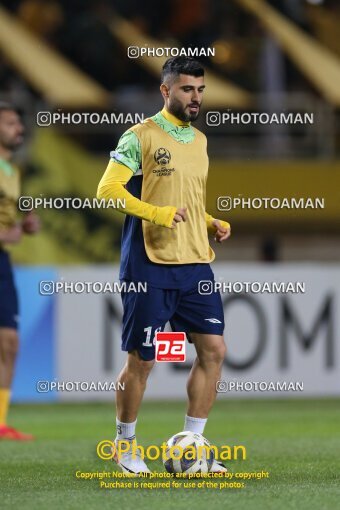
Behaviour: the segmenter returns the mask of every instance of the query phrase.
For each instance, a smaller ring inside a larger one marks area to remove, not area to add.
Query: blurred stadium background
[[[335,306],[340,288],[339,266],[340,242],[339,160],[340,50],[339,26],[340,8],[337,1],[296,0],[267,2],[254,0],[217,1],[212,5],[205,0],[181,2],[60,1],[26,0],[3,2],[0,11],[0,98],[12,101],[24,112],[27,140],[17,159],[23,175],[23,195],[38,197],[93,197],[110,153],[129,124],[37,125],[37,111],[82,112],[152,115],[163,106],[159,92],[159,72],[165,57],[127,58],[127,47],[215,47],[216,56],[202,60],[208,70],[204,111],[196,125],[207,134],[210,160],[207,211],[232,223],[233,236],[227,243],[216,247],[215,277],[225,281],[290,280],[306,282],[306,294],[293,296],[265,295],[225,296],[230,365],[225,367],[229,378],[271,377],[305,380],[305,394],[339,394],[340,388],[336,379],[339,331]],[[14,400],[89,398],[85,393],[36,394],[36,379],[112,379],[121,364],[119,349],[121,309],[119,295],[38,295],[39,280],[116,280],[123,215],[104,209],[39,209],[43,225],[41,234],[27,238],[12,250],[20,295],[22,316],[21,349],[14,388]],[[222,213],[217,210],[216,200],[219,195],[235,197],[324,197],[325,209],[237,209]],[[314,113],[313,125],[235,124],[206,126],[205,113],[210,110],[236,113],[253,112]],[[184,397],[185,366],[176,377],[178,388],[153,384],[148,396]],[[160,368],[152,376],[173,378],[175,367]]]
[[[207,134],[210,160],[207,212],[232,224],[233,238],[216,248],[215,279],[227,281],[305,281],[305,295],[225,295],[229,355],[223,375],[230,380],[292,380],[305,382],[303,395],[339,395],[339,329],[337,308],[340,289],[340,221],[339,179],[340,121],[340,41],[339,37],[340,7],[336,0],[242,0],[209,2],[205,0],[170,1],[50,0],[1,1],[0,16],[0,99],[12,101],[23,110],[27,140],[17,159],[23,175],[22,195],[52,197],[93,197],[110,155],[127,124],[37,126],[37,112],[107,112],[151,116],[163,106],[159,92],[159,74],[164,57],[127,58],[127,47],[215,47],[216,57],[202,59],[207,69],[207,89],[203,112],[196,126]],[[37,380],[112,380],[122,363],[119,350],[121,309],[119,295],[39,295],[39,280],[92,281],[116,281],[123,215],[105,209],[61,210],[39,210],[43,226],[41,234],[27,238],[12,250],[22,310],[21,347],[14,388],[15,401],[112,398],[108,395],[80,393],[36,393]],[[223,124],[213,127],[205,125],[205,113],[210,110],[225,112],[294,112],[315,114],[313,125]],[[325,209],[238,209],[220,213],[215,202],[220,195],[235,197],[324,197]],[[152,377],[161,384],[151,384],[147,396],[157,398],[185,398],[184,382],[189,367],[157,367]]]
[[[133,0],[2,0],[0,10],[0,96],[23,109],[27,140],[17,157],[23,179],[22,195],[37,197],[94,197],[111,151],[129,124],[37,126],[37,112],[105,112],[152,115],[162,107],[158,78],[163,58],[127,58],[127,47],[215,47],[216,57],[202,60],[207,69],[204,109],[197,125],[208,137],[210,168],[206,210],[211,214],[232,223],[232,239],[216,248],[215,276],[217,281],[300,281],[306,284],[306,294],[224,294],[229,352],[222,377],[229,381],[301,381],[305,391],[284,393],[232,392],[220,394],[207,428],[207,437],[216,444],[245,444],[249,450],[249,461],[232,465],[231,469],[271,470],[271,479],[265,483],[254,482],[249,492],[228,494],[229,501],[240,509],[259,508],[337,508],[339,499],[338,468],[339,458],[339,379],[340,209],[340,86],[340,6],[338,0],[187,0],[139,1]],[[61,497],[65,508],[112,508],[112,498],[97,492],[95,502],[92,495],[97,486],[74,479],[75,468],[85,471],[111,469],[95,456],[95,446],[101,439],[113,437],[113,397],[109,392],[36,392],[37,381],[114,381],[123,360],[120,351],[120,295],[94,294],[39,295],[39,281],[117,281],[123,215],[105,209],[39,209],[43,227],[40,235],[28,237],[12,250],[21,305],[21,345],[14,386],[10,421],[38,438],[32,445],[1,444],[0,472],[3,503],[13,509],[24,501],[27,509],[60,508]],[[141,444],[160,443],[181,428],[184,411],[185,382],[193,353],[189,348],[188,363],[156,366],[149,383],[145,401],[138,427]],[[222,112],[294,112],[315,114],[313,125],[206,125],[205,114],[210,110]],[[216,209],[219,195],[235,197],[324,197],[325,209],[237,209],[222,213]],[[124,491],[113,501],[125,508],[160,508],[159,491],[134,494]],[[187,508],[189,503],[199,509],[211,506],[211,491],[173,493],[167,508]],[[226,491],[214,492],[214,505],[226,506]]]

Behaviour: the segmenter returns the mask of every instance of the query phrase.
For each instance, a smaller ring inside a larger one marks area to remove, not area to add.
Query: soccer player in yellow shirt
[[[215,256],[209,244],[208,231],[213,233],[217,242],[224,242],[230,236],[230,224],[211,217],[205,210],[206,184],[208,173],[207,141],[205,135],[191,125],[199,116],[204,90],[204,69],[198,61],[185,57],[175,57],[167,60],[163,67],[160,90],[164,100],[164,107],[161,112],[126,131],[122,136],[99,185],[97,197],[108,199],[125,199],[125,208],[120,209],[126,216],[123,230],[120,275],[122,281],[147,282],[148,294],[122,292],[123,318],[122,349],[127,352],[127,360],[117,380],[125,385],[125,391],[117,391],[116,440],[135,441],[135,430],[138,412],[144,393],[148,376],[154,364],[155,352],[154,338],[156,332],[163,331],[168,320],[173,331],[185,332],[189,341],[193,343],[197,354],[187,383],[188,405],[183,430],[202,434],[211,408],[216,396],[216,382],[219,378],[225,354],[223,310],[220,293],[213,290],[211,294],[201,295],[199,285],[200,280],[215,282],[210,265]],[[149,471],[145,461],[128,452],[115,459],[123,471],[136,474]],[[226,471],[225,466],[215,460],[211,471]]]
[[[32,211],[25,215],[22,221],[17,221],[17,203],[20,193],[20,183],[18,170],[11,162],[14,152],[23,142],[24,128],[20,116],[13,105],[0,101],[0,439],[17,440],[29,440],[33,438],[31,435],[23,433],[7,425],[7,415],[10,399],[10,393],[18,347],[18,303],[16,289],[14,283],[10,258],[4,246],[20,242],[23,233],[33,234],[39,230],[39,219]]]

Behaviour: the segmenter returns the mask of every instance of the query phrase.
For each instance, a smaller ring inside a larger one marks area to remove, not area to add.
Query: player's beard
[[[9,151],[14,151],[18,149],[23,143],[24,139],[23,140],[23,135],[18,135],[14,137],[2,136],[0,136],[0,145]]]
[[[184,122],[191,122],[196,120],[199,114],[199,108],[197,112],[191,114],[186,112],[181,102],[174,98],[173,98],[169,105],[169,112],[180,120]],[[200,104],[197,102],[192,103],[195,104],[200,108]]]

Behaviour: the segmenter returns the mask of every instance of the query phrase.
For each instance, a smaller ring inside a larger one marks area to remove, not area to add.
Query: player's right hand
[[[187,214],[186,215],[187,210],[186,206],[185,208],[181,208],[177,209],[172,223],[172,227],[170,228],[175,228],[177,224],[183,221],[184,221],[185,223]]]

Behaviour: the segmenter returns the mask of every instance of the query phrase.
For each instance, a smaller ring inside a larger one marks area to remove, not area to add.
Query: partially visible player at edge
[[[222,364],[225,356],[224,329],[224,316],[220,294],[200,295],[198,285],[200,280],[215,281],[209,264],[215,257],[208,240],[208,230],[213,233],[217,242],[224,242],[230,235],[230,225],[205,213],[206,182],[208,173],[207,141],[205,135],[190,125],[199,115],[204,89],[204,69],[198,61],[183,56],[167,59],[162,70],[160,90],[164,100],[164,107],[162,111],[129,129],[122,135],[99,184],[97,196],[102,199],[125,199],[125,208],[120,210],[126,214],[123,231],[120,276],[121,280],[147,282],[148,293],[122,293],[123,317],[122,350],[127,351],[127,361],[118,378],[125,386],[125,391],[118,391],[116,397],[116,443],[121,440],[135,441],[135,430],[138,412],[144,393],[148,376],[154,364],[155,348],[153,341],[156,332],[163,330],[168,320],[173,330],[186,332],[188,340],[194,344],[197,354],[187,382],[188,404],[183,430],[203,433],[207,418],[216,396],[216,382],[220,377]],[[124,472],[135,473],[150,472],[142,458],[125,452],[116,461]],[[226,467],[215,460],[211,471],[226,471]]]
[[[32,211],[25,215],[22,221],[17,221],[17,202],[20,192],[19,170],[11,163],[14,152],[23,142],[24,128],[19,115],[15,107],[8,103],[0,102],[0,439],[17,440],[33,440],[33,435],[25,434],[7,425],[7,416],[10,399],[10,391],[13,378],[15,362],[18,348],[18,302],[9,255],[5,249],[5,245],[18,243],[21,239],[23,233],[32,234],[39,230],[39,219]]]

